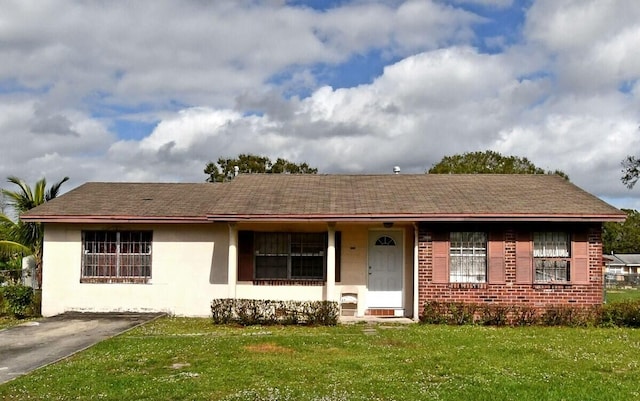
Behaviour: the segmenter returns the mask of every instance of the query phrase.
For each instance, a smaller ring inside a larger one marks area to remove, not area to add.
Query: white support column
[[[229,223],[229,236],[228,259],[228,297],[233,299],[236,298],[236,293],[238,258],[238,232],[237,227],[235,223]]]
[[[413,269],[413,320],[418,321],[420,316],[419,305],[419,244],[419,232],[418,225],[414,223],[414,234]]]
[[[329,301],[336,300],[334,299],[335,287],[335,279],[336,257],[335,227],[335,223],[328,223],[328,236],[327,259],[327,266],[326,289],[326,295],[325,299]]]

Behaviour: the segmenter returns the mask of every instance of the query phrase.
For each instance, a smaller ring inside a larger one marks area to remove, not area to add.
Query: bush
[[[33,312],[34,293],[32,288],[21,284],[12,283],[10,285],[2,287],[3,297],[9,312],[17,318],[24,318],[30,311]]]
[[[472,324],[476,322],[476,313],[479,307],[475,304],[458,302],[442,303],[435,301],[429,301],[424,304],[423,312],[419,320],[424,323],[437,324],[444,324],[459,325]]]
[[[599,317],[599,321],[600,325],[605,326],[628,327],[640,327],[640,300],[635,300],[631,301],[626,301],[613,303],[604,305],[601,309]]]
[[[540,320],[538,312],[536,308],[528,306],[514,306],[512,311],[512,315],[511,324],[519,326],[529,326],[538,324]]]
[[[426,301],[423,307],[423,311],[420,317],[420,322],[428,324],[442,324],[446,323],[446,314],[444,310],[444,304],[436,301]]]
[[[337,324],[339,312],[338,303],[329,301],[284,301],[237,299],[214,299],[211,304],[212,319],[215,324],[226,324],[233,323],[245,326],[251,325],[294,324],[319,325],[333,325]]]
[[[480,319],[480,322],[485,325],[496,326],[504,326],[510,323],[510,315],[512,314],[513,308],[512,306],[496,305],[490,304],[492,305],[484,305]]]
[[[541,309],[526,305],[477,304],[456,302],[446,303],[435,301],[429,301],[424,304],[420,322],[430,324],[448,324],[452,325],[481,324],[495,326],[528,326],[533,325],[556,326],[581,326],[640,327],[640,300],[610,304],[602,306],[598,305],[589,307],[574,305],[554,306]]]

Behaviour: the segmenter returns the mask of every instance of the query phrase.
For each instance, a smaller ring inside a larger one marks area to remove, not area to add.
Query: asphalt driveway
[[[122,333],[132,328],[150,321],[161,315],[155,314],[122,313],[114,314],[74,313],[66,313],[61,315],[29,322],[0,331],[0,384],[4,383],[40,367],[50,364],[87,348],[103,340]]]

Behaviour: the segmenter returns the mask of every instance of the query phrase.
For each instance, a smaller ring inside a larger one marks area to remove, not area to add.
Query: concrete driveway
[[[50,364],[87,348],[103,340],[114,336],[159,317],[159,314],[141,314],[133,313],[105,314],[83,313],[66,313],[61,315],[29,322],[0,331],[0,384],[4,383],[38,368]]]

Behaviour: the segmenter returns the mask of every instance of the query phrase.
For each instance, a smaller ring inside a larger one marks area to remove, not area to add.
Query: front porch
[[[338,302],[345,313],[355,318],[376,317],[409,317],[417,320],[416,289],[417,258],[416,227],[409,223],[348,223],[342,222],[316,223],[312,222],[300,223],[238,223],[228,223],[229,235],[228,266],[228,298],[299,300],[326,300]],[[324,241],[324,246],[318,246],[320,238]]]

